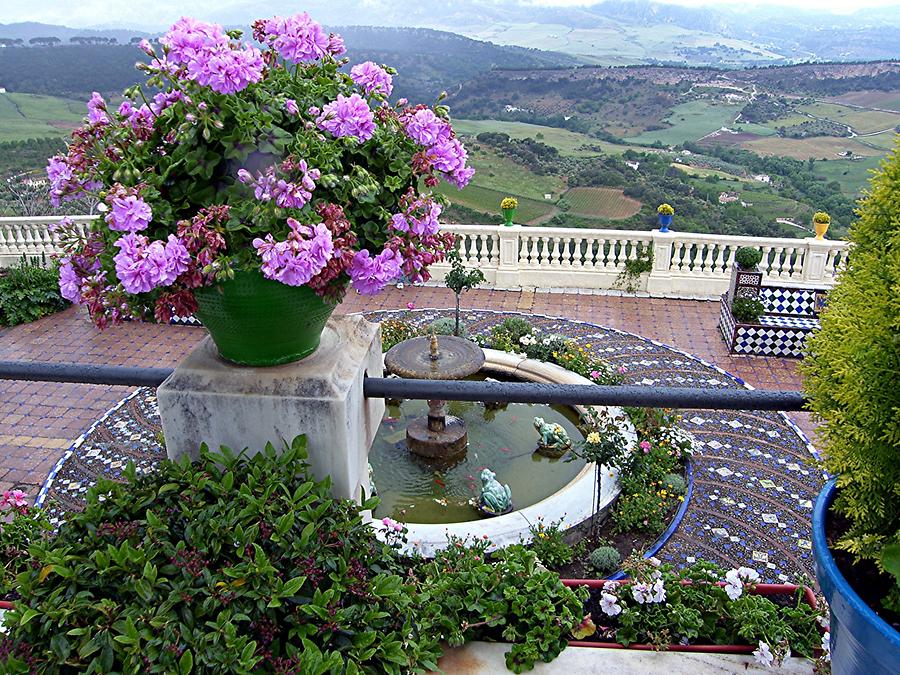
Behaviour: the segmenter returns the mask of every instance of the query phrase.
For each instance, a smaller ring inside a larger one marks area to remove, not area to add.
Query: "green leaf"
[[[894,576],[900,585],[900,543],[886,545],[882,550],[882,565],[886,571]]]
[[[179,674],[186,675],[192,672],[194,663],[191,650],[187,649],[182,655],[179,660],[178,666]]]
[[[32,619],[41,614],[37,610],[30,608],[24,612],[19,620],[19,625],[24,626]]]

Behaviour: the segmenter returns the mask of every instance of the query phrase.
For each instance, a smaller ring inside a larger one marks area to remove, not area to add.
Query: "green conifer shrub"
[[[851,552],[858,559],[871,559],[885,569],[884,548],[900,542],[900,374],[900,191],[900,150],[894,149],[871,180],[871,189],[859,203],[859,219],[850,229],[851,248],[848,263],[835,288],[829,294],[828,305],[821,317],[821,330],[808,342],[809,356],[802,365],[806,391],[811,400],[811,408],[822,420],[822,453],[826,470],[837,475],[838,494],[833,509],[848,519],[850,528],[836,543],[836,548]],[[893,587],[891,606],[900,607],[900,586]]]

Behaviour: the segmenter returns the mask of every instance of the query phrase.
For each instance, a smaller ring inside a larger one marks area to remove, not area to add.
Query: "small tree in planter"
[[[752,247],[740,247],[736,252],[734,258],[735,265],[732,269],[727,301],[730,305],[738,297],[755,299],[759,297],[763,273],[757,267],[764,256],[759,249]]]
[[[759,249],[752,247],[741,247],[736,251],[735,258],[735,262],[741,270],[754,271],[763,257],[762,253]]]
[[[899,572],[897,558],[900,539],[900,389],[896,386],[900,366],[900,305],[896,291],[900,285],[900,222],[896,217],[897,194],[900,190],[900,152],[895,150],[872,180],[871,190],[860,203],[859,219],[851,229],[852,254],[837,286],[830,292],[828,305],[821,315],[821,329],[808,341],[809,356],[801,366],[812,410],[824,421],[821,430],[824,467],[837,478],[824,489],[814,512],[813,535],[820,583],[831,606],[834,672],[896,673],[900,668],[900,633],[888,623],[900,621],[900,577],[893,581],[884,571]]]
[[[463,264],[458,252],[454,252],[449,255],[452,264],[451,271],[445,276],[445,285],[455,293],[455,327],[453,333],[456,337],[460,335],[460,301],[461,295],[465,290],[469,290],[476,287],[485,280],[483,273],[477,269],[467,269]]]

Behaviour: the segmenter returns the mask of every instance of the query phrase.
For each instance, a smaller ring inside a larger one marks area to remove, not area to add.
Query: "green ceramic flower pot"
[[[308,287],[294,287],[264,278],[260,272],[235,272],[235,278],[193,291],[199,307],[195,315],[207,329],[222,358],[238,364],[252,366],[272,366],[299,360],[311,354],[317,349],[326,323],[336,306],[325,302]]]
[[[513,226],[516,212],[516,208],[505,208],[501,210],[506,226]]]

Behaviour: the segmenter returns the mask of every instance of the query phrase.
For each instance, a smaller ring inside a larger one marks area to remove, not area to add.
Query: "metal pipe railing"
[[[705,389],[674,387],[654,387],[627,385],[615,386],[564,384],[548,384],[528,382],[497,382],[426,380],[368,377],[364,380],[364,396],[372,398],[435,399],[458,401],[541,403],[576,405],[605,405],[701,409],[798,411],[804,409],[805,399],[800,391],[750,390],[734,388],[722,389]],[[174,371],[170,368],[151,368],[63,363],[0,361],[0,379],[14,380],[157,387]]]

